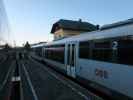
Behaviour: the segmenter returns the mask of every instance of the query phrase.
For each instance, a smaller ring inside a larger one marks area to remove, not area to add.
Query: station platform
[[[75,83],[51,69],[38,62],[33,59],[27,59],[29,60],[24,60],[20,62],[20,67],[19,65],[20,70],[21,84],[21,92],[22,90],[21,97],[25,100],[30,100],[34,98],[36,100],[45,100],[43,99],[50,100],[101,100],[103,99],[91,93],[85,89],[81,87],[77,84]]]

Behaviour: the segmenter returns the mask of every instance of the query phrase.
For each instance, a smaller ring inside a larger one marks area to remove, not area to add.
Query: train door
[[[76,76],[76,61],[77,63],[76,58],[76,53],[77,55],[76,50],[76,43],[69,43],[67,46],[67,74],[70,76],[75,78]]]

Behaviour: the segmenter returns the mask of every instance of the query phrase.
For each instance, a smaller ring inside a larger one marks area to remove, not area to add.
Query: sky
[[[79,18],[85,21],[89,22],[93,24],[97,24],[101,25],[108,24],[119,21],[125,20],[133,17],[132,8],[133,10],[133,0],[3,0],[4,2],[5,7],[8,19],[8,21],[10,29],[10,35],[9,35],[12,41],[14,41],[16,45],[21,45],[27,41],[31,43],[33,43],[43,41],[50,41],[54,38],[53,37],[50,33],[53,23],[54,23],[60,19],[78,20]]]

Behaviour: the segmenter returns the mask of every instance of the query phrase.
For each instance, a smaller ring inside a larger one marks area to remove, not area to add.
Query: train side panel
[[[108,88],[108,89],[116,91],[120,93],[125,94],[131,97],[133,96],[133,91],[132,87],[129,86],[132,86],[133,82],[132,77],[133,73],[132,72],[133,68],[132,66],[117,64],[115,64],[109,63],[96,61],[92,60],[80,59],[79,58],[78,63],[80,70],[78,74],[77,72],[77,76],[79,76],[87,80],[89,80],[93,82],[101,85]]]

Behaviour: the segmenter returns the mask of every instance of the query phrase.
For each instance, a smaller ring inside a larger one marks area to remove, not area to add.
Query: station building
[[[77,21],[70,20],[60,19],[60,20],[54,23],[52,27],[51,32],[54,36],[54,40],[58,40],[66,37],[70,37],[71,36],[80,34],[86,32],[94,31],[98,29],[98,25],[94,25],[90,23],[86,22],[84,22],[80,19]]]

